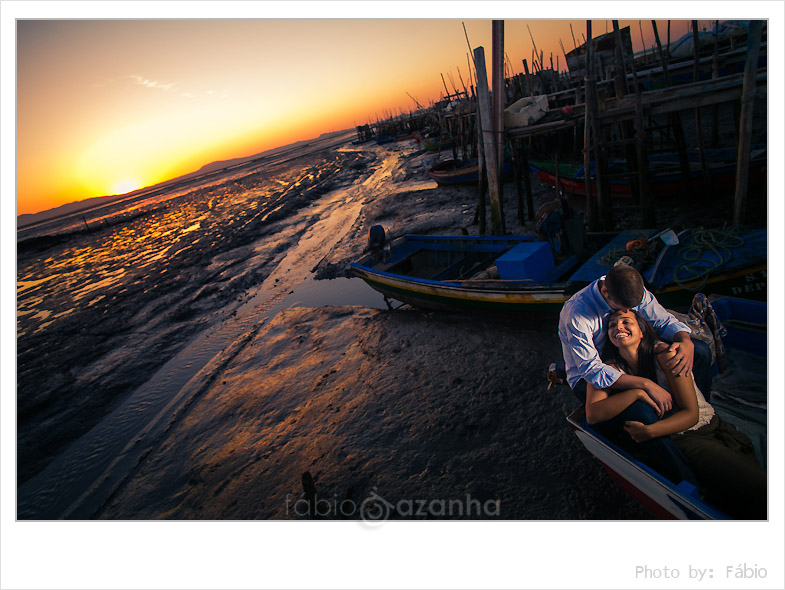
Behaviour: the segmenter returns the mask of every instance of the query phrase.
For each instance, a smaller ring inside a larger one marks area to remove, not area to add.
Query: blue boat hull
[[[654,230],[628,230],[615,235],[582,265],[575,256],[557,257],[544,268],[538,263],[536,277],[526,275],[530,260],[520,261],[524,274],[513,279],[480,277],[481,271],[497,264],[497,259],[522,243],[539,243],[536,235],[502,236],[427,236],[407,235],[393,243],[389,258],[385,262],[374,261],[370,255],[351,265],[354,274],[387,297],[427,309],[481,309],[506,312],[558,312],[572,293],[604,275],[630,242],[648,239],[658,232]],[[712,268],[704,275],[690,280],[678,264],[686,246],[664,248],[654,262],[641,269],[650,289],[664,305],[674,308],[688,307],[696,291],[766,299],[766,231],[744,233],[741,246],[729,249],[731,256],[716,259]],[[709,250],[705,255],[708,261],[715,254]],[[686,240],[690,234],[685,233],[681,236]]]

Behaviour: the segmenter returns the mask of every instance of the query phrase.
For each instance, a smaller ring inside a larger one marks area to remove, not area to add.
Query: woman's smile
[[[639,342],[641,337],[641,333],[637,321],[632,313],[628,311],[620,311],[612,314],[609,324],[608,337],[615,346],[633,344]]]

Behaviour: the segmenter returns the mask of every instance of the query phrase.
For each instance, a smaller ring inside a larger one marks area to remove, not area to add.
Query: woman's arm
[[[630,421],[625,424],[625,429],[636,442],[642,442],[656,437],[665,436],[683,431],[695,425],[698,420],[698,404],[692,376],[685,376],[674,375],[668,366],[668,361],[677,353],[669,350],[657,355],[657,361],[667,377],[677,410],[666,418],[650,425],[644,425],[639,422]]]
[[[611,395],[608,394],[608,390],[595,388],[591,383],[588,383],[585,410],[587,422],[590,424],[594,424],[608,420],[616,416],[631,405],[638,400],[642,400],[653,406],[655,410],[659,412],[657,406],[643,389],[637,388],[630,389]]]
[[[658,417],[662,417],[664,414],[672,409],[672,398],[671,394],[656,383],[646,378],[627,374],[623,374],[612,384],[612,389],[618,390],[641,389],[645,391],[653,402],[657,411]]]

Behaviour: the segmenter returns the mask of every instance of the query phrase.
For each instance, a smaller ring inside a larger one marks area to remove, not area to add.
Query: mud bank
[[[533,323],[494,316],[472,316],[399,310],[391,312],[352,307],[325,307],[317,309],[290,309],[279,314],[211,382],[97,517],[116,519],[307,519],[302,500],[304,472],[312,474],[323,517],[336,519],[335,502],[350,497],[355,508],[373,494],[396,506],[389,518],[613,519],[647,518],[647,514],[615,486],[599,464],[589,458],[563,418],[576,404],[570,392],[545,387],[544,369],[560,352],[559,341],[546,318]],[[406,507],[415,501],[427,501],[431,512],[409,513]]]

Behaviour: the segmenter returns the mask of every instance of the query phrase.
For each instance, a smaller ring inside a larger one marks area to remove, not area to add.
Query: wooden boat
[[[437,164],[428,171],[428,175],[441,186],[450,186],[466,184],[476,184],[479,179],[479,165],[477,160],[466,161],[458,160],[447,160]],[[513,168],[510,160],[505,160],[503,164],[502,179],[507,179],[513,176]]]
[[[434,138],[427,138],[416,132],[414,138],[420,142],[426,150],[433,152],[437,152],[453,146],[453,140],[449,138],[438,137]]]
[[[428,175],[440,185],[447,186],[477,183],[479,179],[479,165],[477,161],[448,160],[439,163],[428,170]]]
[[[370,253],[351,265],[354,274],[388,298],[430,309],[481,309],[508,312],[557,312],[573,293],[601,276],[623,255],[631,256],[646,280],[648,287],[664,305],[674,307],[690,305],[695,289],[730,295],[743,293],[748,297],[766,297],[766,230],[760,230],[739,234],[735,242],[720,250],[708,246],[698,252],[699,260],[680,262],[684,252],[695,254],[690,238],[702,234],[688,229],[679,235],[680,245],[661,247],[648,240],[657,234],[657,230],[627,230],[616,234],[589,235],[587,240],[594,253],[583,262],[559,243],[541,242],[536,235],[500,236],[438,236],[406,235],[389,244],[389,252],[382,260]],[[634,245],[642,245],[641,252]]]
[[[414,132],[409,132],[411,133],[400,133],[393,137],[394,142],[398,142],[405,141],[410,139],[414,139],[416,137]]]
[[[675,484],[603,437],[586,422],[583,408],[579,408],[566,418],[581,442],[592,455],[598,459],[613,478],[634,498],[657,517],[664,519],[729,519],[727,515],[713,506],[701,500],[695,486],[685,481]],[[738,298],[717,298],[712,295],[712,306],[729,334],[722,338],[730,356],[739,351],[751,352],[766,358],[766,303]],[[751,439],[765,448],[766,410],[759,410],[757,424],[753,428],[757,432],[747,431]],[[722,414],[722,410],[713,399],[714,410]]]
[[[684,183],[677,153],[668,153],[649,156],[649,177],[652,197],[666,197],[685,194],[688,190]],[[711,184],[712,194],[732,194],[735,186],[737,154],[735,148],[706,150],[707,165]],[[567,164],[559,164],[559,178],[560,188],[566,195],[586,196],[585,166],[575,168]],[[625,160],[612,160],[608,166],[611,197],[629,198],[633,197],[631,186],[627,178],[628,172]],[[765,186],[767,157],[765,146],[753,146],[750,156],[750,182],[752,186]],[[690,194],[699,193],[709,189],[704,184],[704,179],[697,151],[689,153],[691,190]],[[532,160],[529,168],[544,182],[555,187],[557,179],[554,166],[547,162]],[[596,168],[593,162],[590,167],[590,179],[593,195],[597,192],[596,179]]]

